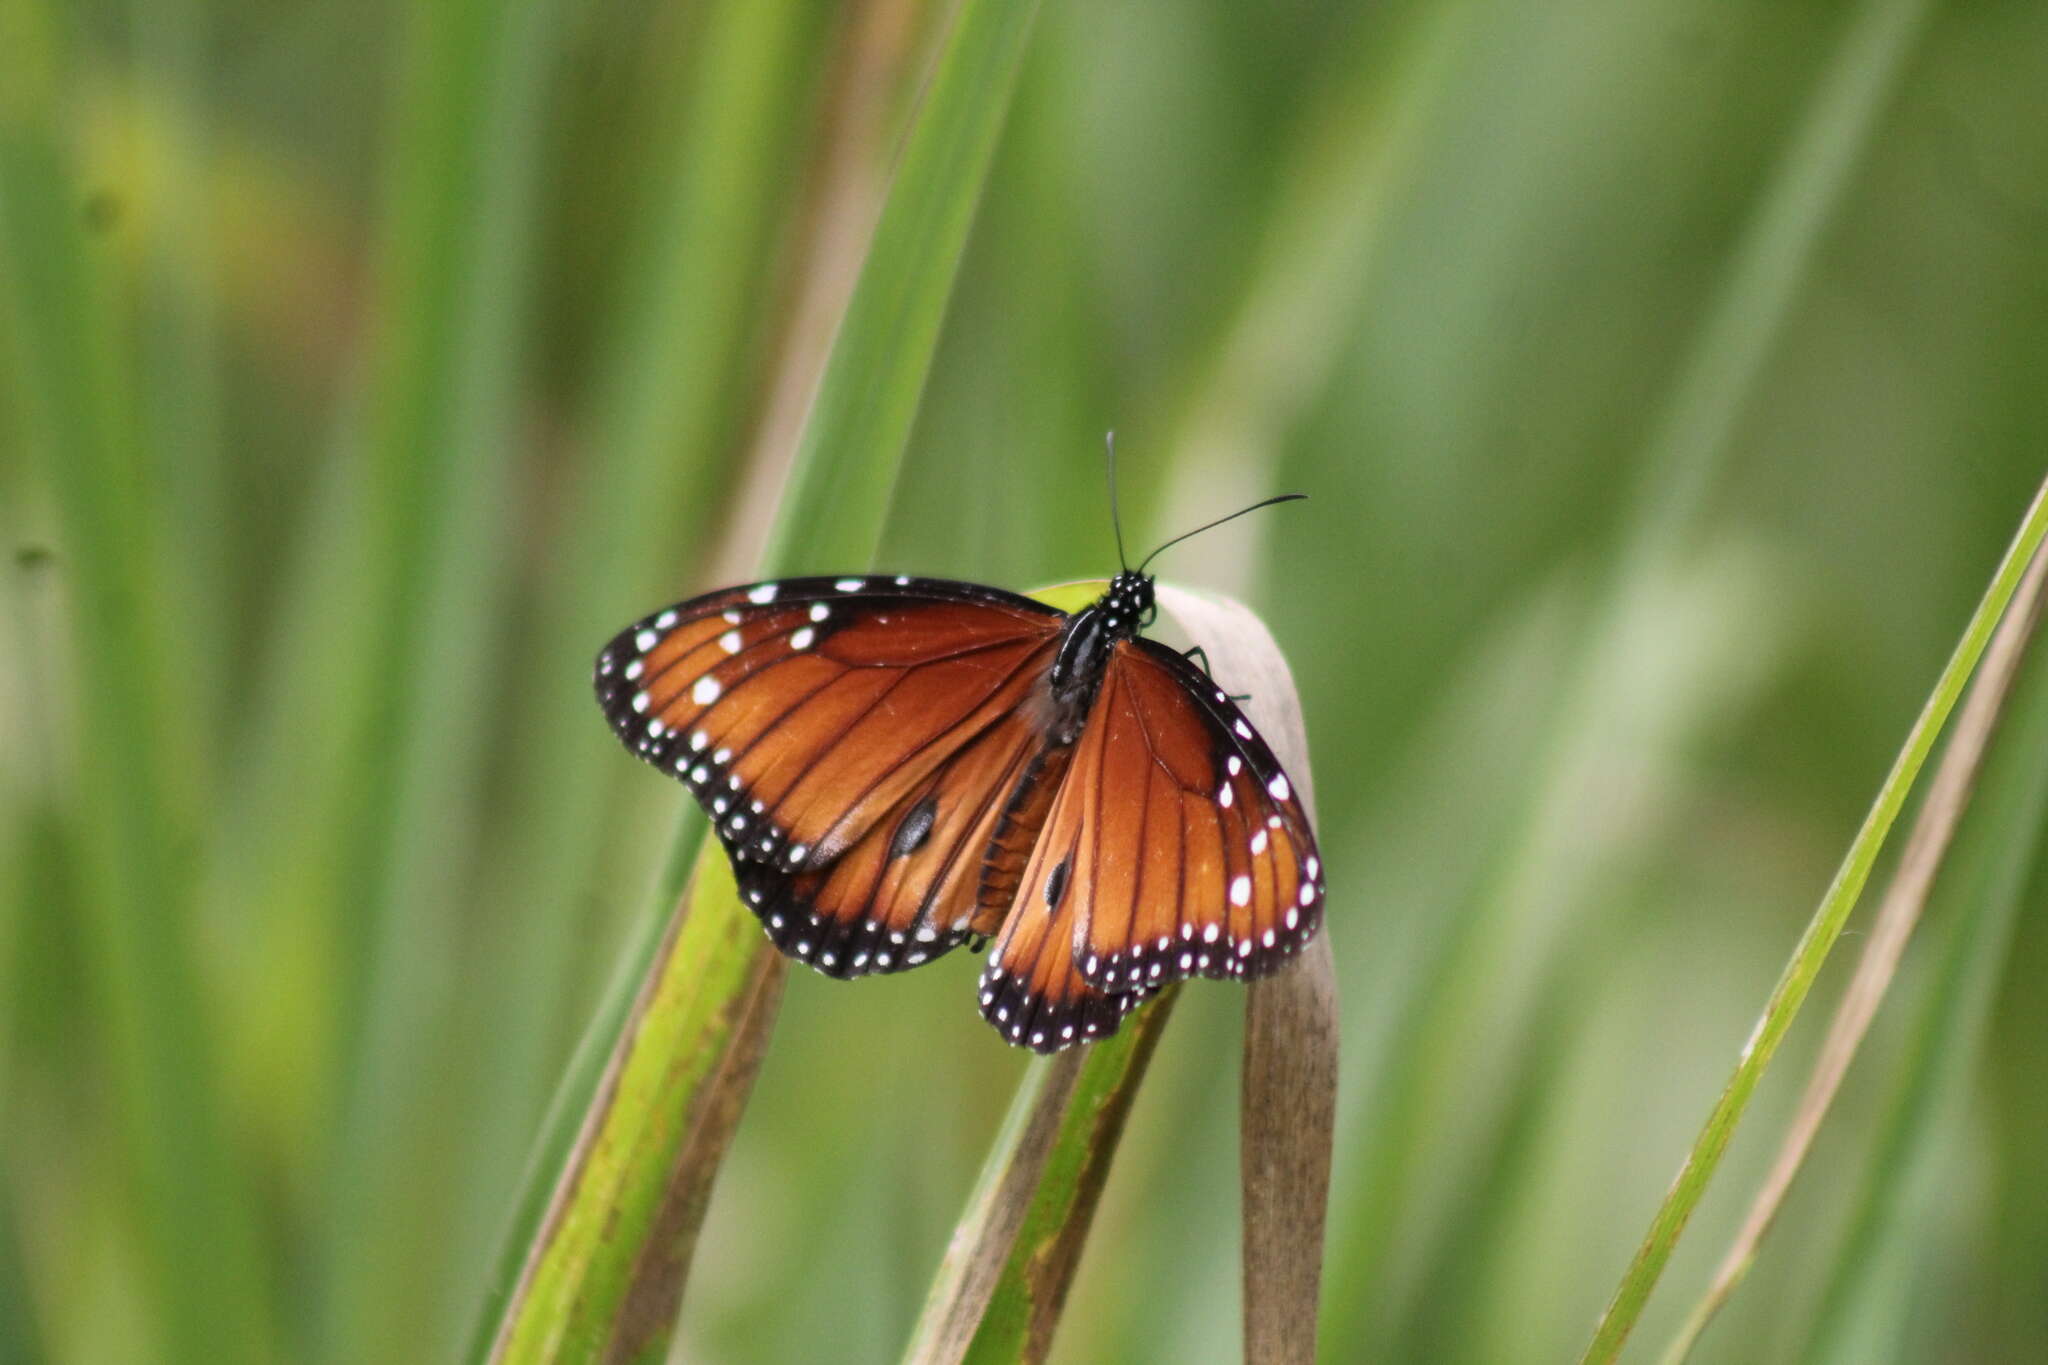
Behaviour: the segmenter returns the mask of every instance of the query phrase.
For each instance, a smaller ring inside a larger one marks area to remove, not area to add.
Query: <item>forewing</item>
[[[606,717],[630,751],[689,785],[735,858],[799,875],[828,867],[928,786],[941,769],[1007,716],[1015,715],[1040,684],[1064,615],[1027,598],[976,585],[905,577],[801,578],[724,590],[658,612],[621,632],[598,656],[594,684]]]

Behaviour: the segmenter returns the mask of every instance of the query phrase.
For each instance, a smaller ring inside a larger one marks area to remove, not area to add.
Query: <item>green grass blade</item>
[[[1867,943],[1833,1019],[1794,1118],[1780,1145],[1778,1156],[1707,1291],[1664,1356],[1667,1365],[1681,1365],[1706,1326],[1745,1277],[1805,1160],[1868,1030],[1887,995],[1970,801],[1986,752],[1996,734],[2015,677],[2039,617],[2042,579],[2048,575],[2048,556],[2035,555],[1999,625],[1924,798],[1899,863],[1881,902]]]
[[[68,75],[55,16],[33,0],[0,4],[0,49],[8,53],[9,76],[0,98],[0,298],[7,306],[13,353],[24,365],[26,442],[53,493],[70,619],[73,793],[95,1020],[111,1059],[121,1178],[134,1206],[143,1277],[170,1361],[265,1358],[271,1330],[250,1195],[227,1136],[190,934],[199,820],[191,775],[199,765],[195,737],[177,700],[190,694],[170,632],[184,614],[165,592],[162,489],[135,429],[134,377],[126,351],[129,327],[105,244],[89,238],[84,193],[56,122]]]
[[[1180,991],[1176,986],[1130,1019],[1118,1035],[1080,1052],[1033,1063],[1017,1094],[936,1280],[904,1360],[919,1365],[969,1361],[978,1365],[1045,1360],[1126,1120]]]
[[[1892,1359],[1908,1359],[1904,1329],[1915,1302],[1911,1293],[1896,1292],[1895,1269],[1924,1268],[1930,1255],[1919,1208],[1945,1199],[1932,1165],[1942,1138],[1970,1105],[1967,1088],[1993,1030],[1993,1010],[2020,915],[2039,902],[2038,880],[2048,829],[2048,767],[2039,757],[2048,747],[2048,658],[2037,639],[2013,697],[2004,735],[1994,744],[1973,816],[1964,831],[1940,896],[1955,919],[1930,988],[1910,1031],[1910,1042],[1878,1129],[1851,1221],[1800,1360],[1837,1365],[1868,1365],[1881,1350]]]
[[[193,0],[139,0],[128,7],[136,38],[135,136],[166,149],[161,164],[140,168],[121,212],[147,225],[140,282],[142,344],[137,347],[139,396],[167,509],[177,526],[215,529],[232,523],[229,448],[224,438],[222,408],[223,358],[215,271],[192,263],[211,262],[210,246],[219,236],[208,178],[213,149],[206,95],[212,16]],[[236,537],[216,533],[177,536],[168,570],[176,575],[183,612],[178,621],[181,672],[191,677],[211,759],[232,726],[232,687],[226,685],[237,584],[233,576]]]
[[[512,546],[505,522],[519,447],[519,381],[539,199],[540,143],[563,9],[551,0],[461,0],[407,12],[382,228],[380,302],[363,428],[358,606],[369,626],[335,667],[347,727],[330,787],[334,834],[316,895],[341,954],[338,1140],[328,1175],[327,1278],[320,1350],[343,1360],[396,1358],[445,1340],[456,1321],[431,1309],[448,1301],[449,1256],[431,1274],[387,1255],[391,1243],[442,1245],[454,1211],[445,1201],[453,1184],[423,1170],[407,1141],[447,1097],[436,1088],[436,1053],[421,1042],[443,1038],[471,837],[467,801],[487,767],[495,719],[478,683],[489,678]],[[441,1159],[459,1164],[463,1154],[450,1145]]]
[[[1351,1341],[1366,1332],[1389,1258],[1404,1245],[1397,1232],[1429,1139],[1459,1102],[1457,1054],[1492,1027],[1516,1027],[1528,967],[1544,962],[1572,921],[1570,910],[1532,905],[1532,883],[1561,852],[1560,820],[1576,825],[1587,777],[1625,739],[1612,723],[1631,697],[1629,630],[1638,628],[1655,595],[1673,581],[1705,514],[1715,479],[1728,462],[1736,431],[1869,144],[1879,113],[1918,31],[1919,0],[1901,17],[1897,0],[1882,0],[1887,7],[1854,28],[1799,128],[1761,191],[1647,437],[1620,542],[1588,604],[1575,677],[1560,711],[1527,816],[1472,912],[1457,922],[1435,950],[1395,1055],[1370,1138],[1360,1208],[1343,1233],[1342,1276],[1365,1290],[1331,1303],[1327,1336]]]
[[[1768,1063],[1791,1025],[1856,902],[1902,804],[2048,526],[2048,485],[2043,486],[2030,508],[1858,832],[1784,970],[1732,1074],[1608,1306],[1582,1359],[1605,1362],[1618,1356],[1728,1144]]]
[[[764,560],[771,573],[863,565],[874,555],[894,485],[894,470],[916,416],[958,266],[1039,4],[1038,0],[975,1],[962,5],[890,190],[868,256],[806,424],[783,509]]]
[[[584,669],[608,627],[682,594],[681,574],[703,558],[704,535],[720,510],[732,429],[759,381],[751,345],[778,227],[802,179],[790,170],[802,154],[823,16],[816,8],[728,1],[708,7],[676,45],[680,92],[642,239],[622,272],[607,365],[587,423],[593,431],[566,522],[539,571],[533,643],[512,669],[527,682],[512,728],[519,734],[505,826],[522,832],[485,885],[488,902],[511,908],[479,967],[488,1054],[479,1058],[478,1132],[525,1135],[558,1076],[555,1052],[588,918],[577,909],[615,826],[622,768],[599,751]],[[505,1226],[504,1188],[513,1175],[477,1173],[471,1219],[495,1241]]]
[[[515,1229],[517,1243],[530,1246],[520,1278],[497,1325],[491,1359],[560,1360],[599,1340],[636,1358],[661,1351],[688,1273],[689,1251],[715,1169],[741,1109],[770,1023],[782,967],[732,888],[721,849],[707,845],[611,1058],[608,1086],[579,1069],[565,1083],[567,1092],[591,1097],[557,1103],[554,1123],[581,1113],[583,1138],[571,1152],[563,1127],[549,1127],[536,1168],[559,1192],[539,1225]],[[860,566],[872,559],[960,257],[1038,6],[983,1],[964,6],[946,38],[936,73],[915,122],[810,415],[764,565],[770,575],[805,565]],[[701,835],[701,824],[688,820],[671,864]],[[632,1160],[613,1164],[608,1155],[631,1148]],[[530,1189],[518,1207],[538,1207]],[[567,1168],[547,1156],[566,1152]]]

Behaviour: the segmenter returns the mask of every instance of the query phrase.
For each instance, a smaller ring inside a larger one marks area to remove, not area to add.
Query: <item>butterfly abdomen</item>
[[[1074,752],[1070,745],[1056,745],[1043,750],[1032,761],[1009,798],[984,857],[978,887],[973,929],[977,934],[994,935],[1012,907],[1029,857],[1037,842],[1051,806]]]

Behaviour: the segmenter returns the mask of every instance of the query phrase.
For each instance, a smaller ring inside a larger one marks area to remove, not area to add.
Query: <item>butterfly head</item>
[[[1114,576],[1104,596],[1094,605],[1101,615],[1102,630],[1111,639],[1131,638],[1152,624],[1157,612],[1153,577],[1136,570],[1125,570]]]

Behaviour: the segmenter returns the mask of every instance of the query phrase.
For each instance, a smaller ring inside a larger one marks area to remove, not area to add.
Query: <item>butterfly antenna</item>
[[[1108,492],[1117,547],[1120,569],[1128,571],[1121,531],[1118,507],[1114,431],[1110,430],[1106,435]]]
[[[1142,573],[1151,560],[1167,548],[1215,527],[1259,509],[1287,502],[1306,499],[1307,494],[1289,493],[1268,498],[1170,539],[1148,554],[1138,567],[1138,572]]]

